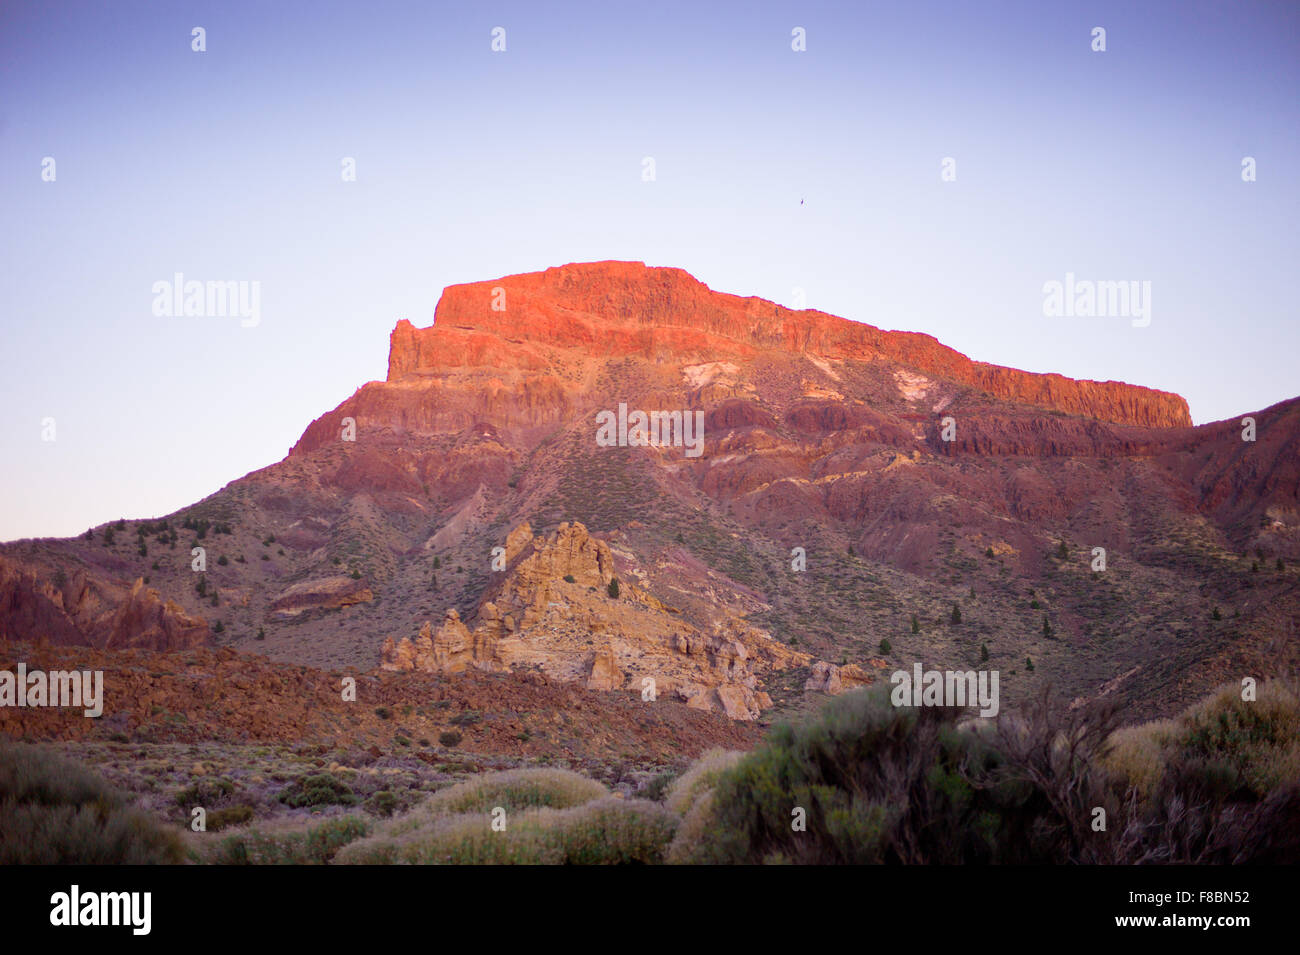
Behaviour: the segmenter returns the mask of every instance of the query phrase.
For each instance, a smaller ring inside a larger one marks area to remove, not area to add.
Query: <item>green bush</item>
[[[379,791],[372,794],[365,804],[365,810],[377,816],[389,817],[400,807],[401,801],[397,794],[390,791]]]
[[[224,838],[205,854],[204,862],[220,865],[287,865],[328,864],[342,847],[368,834],[371,826],[365,819],[354,815],[342,815],[303,827],[288,827],[284,825],[262,829],[250,828]]]
[[[283,790],[278,797],[279,801],[294,808],[327,805],[354,805],[359,799],[345,783],[328,773],[322,773],[302,777],[296,780]]]
[[[459,731],[444,731],[439,734],[439,743],[445,747],[452,748],[460,744],[463,739],[463,735]]]
[[[195,781],[177,793],[175,799],[176,804],[186,809],[198,806],[210,809],[227,803],[236,790],[235,784],[227,778],[205,777]]]
[[[1062,750],[1055,745],[1064,730],[1016,730],[1014,726],[958,728],[955,708],[892,707],[886,687],[844,695],[828,703],[816,718],[799,727],[778,726],[765,743],[719,777],[706,820],[692,819],[689,828],[697,842],[689,854],[691,861],[738,863],[1003,863],[1036,864],[1077,860],[1098,852],[1087,823],[1091,806],[1102,805],[1101,781],[1090,771],[1086,757],[1104,739],[1102,723],[1067,727],[1073,746]],[[805,813],[806,831],[793,830],[798,809]]]
[[[368,864],[397,862],[423,864],[549,864],[560,865],[656,864],[662,862],[677,825],[675,816],[659,804],[642,800],[623,800],[608,796],[569,809],[536,808],[506,815],[504,831],[494,831],[489,813],[459,814],[432,818],[425,826],[392,836],[378,835],[349,845],[338,855],[338,863]]]
[[[436,793],[413,811],[420,814],[442,813],[487,812],[498,806],[513,811],[537,807],[567,808],[585,803],[608,794],[604,786],[594,780],[571,771],[551,768],[509,770],[477,776]]]
[[[254,818],[254,809],[248,805],[240,805],[222,809],[218,809],[208,812],[206,816],[206,831],[214,832],[249,822]]]

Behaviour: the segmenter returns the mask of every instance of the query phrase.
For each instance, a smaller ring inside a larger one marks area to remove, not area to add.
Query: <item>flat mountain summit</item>
[[[1135,718],[1174,712],[1216,684],[1296,663],[1300,542],[1300,403],[1295,399],[1228,421],[1193,427],[1181,396],[1129,384],[1075,380],[976,362],[928,337],[713,291],[680,269],[598,261],[446,288],[428,329],[400,320],[391,336],[387,380],[370,383],[310,424],[285,458],[164,519],[102,525],[77,538],[0,545],[0,639],[160,651],[226,647],[298,666],[432,672],[454,681],[471,670],[520,674],[606,693],[642,694],[647,677],[665,697],[742,720],[799,712],[819,698],[912,666],[998,669],[1009,704],[1052,687],[1068,700],[1112,696],[1130,705]],[[672,437],[698,420],[699,454]],[[600,439],[601,418],[619,421],[617,442]]]

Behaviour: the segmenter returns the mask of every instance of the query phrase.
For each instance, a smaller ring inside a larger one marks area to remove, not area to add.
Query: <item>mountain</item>
[[[681,270],[602,261],[446,288],[429,329],[399,321],[391,336],[388,371],[309,425],[285,458],[160,521],[102,525],[79,538],[0,545],[0,636],[163,651],[218,644],[300,666],[442,672],[533,672],[586,689],[655,695],[742,719],[770,719],[900,667],[999,669],[1004,702],[1016,703],[1051,685],[1070,699],[1115,695],[1138,717],[1175,712],[1216,684],[1299,662],[1300,399],[1255,412],[1253,441],[1239,418],[1194,428],[1180,396],[1117,382],[1080,381],[975,362],[931,338],[713,291]],[[664,443],[640,447],[637,412],[658,412]],[[205,547],[206,569],[192,570],[192,547]]]

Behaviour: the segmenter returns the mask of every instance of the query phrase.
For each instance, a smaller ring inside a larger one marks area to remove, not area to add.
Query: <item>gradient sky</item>
[[[7,3],[0,7],[0,309],[0,539],[74,534],[108,519],[162,516],[284,456],[308,423],[368,381],[385,377],[388,334],[400,317],[427,326],[442,287],[577,261],[624,259],[682,267],[715,289],[788,303],[799,286],[811,307],[887,328],[924,331],[978,360],[1089,379],[1128,381],[1182,393],[1198,423],[1259,409],[1299,393],[1296,272],[1300,254],[1300,4],[1263,2],[977,3],[275,3]],[[1139,329],[1123,318],[1044,318],[1042,284],[1066,276],[1152,282],[1152,324]],[[260,281],[261,324],[245,329],[236,318],[155,318],[151,286],[177,272],[196,279]],[[1256,157],[1258,182],[1241,182],[1241,157]],[[343,156],[356,157],[358,182],[341,182]],[[506,27],[507,52],[490,51],[492,27]],[[1107,52],[1090,50],[1092,27],[1107,28]],[[191,27],[207,29],[207,52],[191,51]],[[940,181],[940,160],[957,159],[957,182]],[[794,26],[807,29],[807,52],[790,50]],[[643,156],[656,158],[657,182],[641,181]],[[44,156],[56,158],[57,181],[40,180]],[[56,419],[57,441],[41,441],[44,417]]]

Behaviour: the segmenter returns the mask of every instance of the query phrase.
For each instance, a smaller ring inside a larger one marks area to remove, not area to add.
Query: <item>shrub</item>
[[[641,790],[641,798],[656,802],[664,802],[670,788],[679,775],[672,771],[665,771],[654,776]]]
[[[690,861],[840,863],[1036,863],[1102,860],[1110,843],[1090,831],[1090,807],[1103,804],[1102,776],[1091,768],[1089,758],[1102,747],[1111,723],[1107,717],[1042,707],[1038,719],[1023,723],[1011,720],[959,729],[953,708],[892,707],[887,688],[850,693],[829,702],[815,719],[799,727],[778,726],[763,744],[722,775],[712,795],[708,819],[682,823],[697,841],[686,855]],[[807,831],[792,832],[792,809],[807,812]]]
[[[385,817],[391,816],[401,805],[401,801],[397,794],[390,791],[376,791],[367,801],[364,808],[372,814]]]
[[[1261,683],[1255,702],[1242,701],[1240,685],[1231,685],[1189,708],[1176,720],[1163,720],[1119,732],[1106,761],[1117,777],[1117,786],[1130,794],[1133,808],[1123,834],[1122,855],[1125,862],[1168,864],[1294,864],[1300,857],[1300,691],[1300,685],[1292,678]]]
[[[617,578],[612,578],[608,585],[607,589],[608,595],[612,598],[617,599],[620,593],[619,584]]]
[[[353,805],[358,801],[357,797],[345,783],[328,773],[322,773],[301,777],[284,789],[278,796],[279,801],[294,808],[327,805]]]
[[[227,778],[205,777],[193,782],[175,795],[175,803],[184,808],[199,806],[210,809],[227,803],[236,790],[235,784]]]
[[[563,578],[564,581],[570,583],[575,583],[576,581],[575,577],[570,574],[566,574]]]
[[[246,804],[227,808],[214,810],[207,813],[206,820],[206,830],[211,832],[220,831],[226,828],[246,823],[252,820],[254,816],[254,809]]]
[[[453,748],[461,743],[463,739],[463,735],[457,731],[442,731],[439,736],[439,742],[443,747]]]
[[[221,865],[278,864],[296,865],[329,863],[341,848],[369,833],[370,825],[364,818],[354,815],[342,815],[304,827],[282,824],[261,829],[251,828],[224,838],[205,854],[204,862]]]
[[[952,608],[950,619],[951,624],[960,624],[962,621],[962,616],[958,604],[954,602]]]
[[[180,833],[127,803],[127,799],[91,771],[41,748],[0,743],[0,865],[96,864],[101,865],[169,864],[181,863],[184,853]]]
[[[916,634],[920,632],[919,623],[917,616],[913,613],[911,620],[911,633]]]
[[[883,655],[889,655],[892,651],[892,646],[887,638],[881,640],[879,646],[879,652]]]
[[[550,768],[509,770],[477,776],[436,793],[413,811],[419,815],[476,812],[490,812],[494,807],[501,806],[509,812],[538,807],[567,808],[585,803],[608,794],[600,783],[572,771]]]
[[[338,856],[339,863],[510,864],[653,864],[662,862],[676,827],[676,817],[661,805],[643,800],[623,800],[607,796],[569,809],[536,808],[508,815],[505,831],[493,831],[488,814],[460,814],[433,818],[425,826],[396,835],[379,834],[346,847]]]
[[[702,754],[670,787],[665,802],[668,808],[679,815],[685,815],[705,791],[713,789],[724,772],[736,766],[744,754],[737,751],[727,751],[715,747]]]

